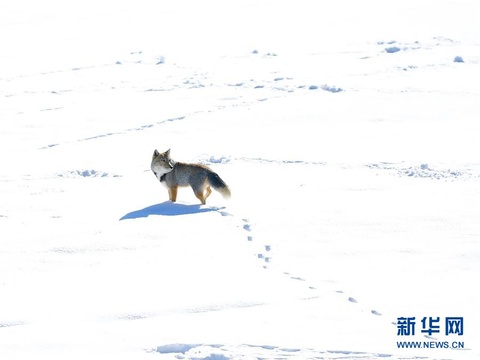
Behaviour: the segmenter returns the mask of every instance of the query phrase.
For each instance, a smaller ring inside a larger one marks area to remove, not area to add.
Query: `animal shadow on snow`
[[[207,207],[203,205],[197,204],[187,204],[175,203],[168,201],[165,202],[149,206],[148,207],[130,212],[121,217],[120,220],[144,218],[153,215],[174,216],[201,213],[214,211],[218,211],[220,209],[216,207]]]

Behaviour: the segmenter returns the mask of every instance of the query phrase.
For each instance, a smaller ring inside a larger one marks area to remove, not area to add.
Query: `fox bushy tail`
[[[229,188],[225,182],[220,178],[218,174],[212,172],[208,174],[208,181],[211,187],[212,187],[222,195],[225,199],[229,199],[231,197],[231,193]]]

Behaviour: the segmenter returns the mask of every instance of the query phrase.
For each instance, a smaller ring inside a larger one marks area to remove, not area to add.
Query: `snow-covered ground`
[[[478,1],[172,1],[33,1],[0,2],[0,278],[0,359],[472,359],[480,357],[480,323],[478,285],[480,278],[480,118],[479,93],[480,7]],[[170,149],[174,160],[203,163],[213,168],[231,186],[232,197],[228,202],[215,192],[202,207],[190,189],[180,189],[177,204],[168,203],[168,193],[150,171],[151,154]],[[415,317],[415,334],[400,334],[402,319]],[[449,317],[463,317],[463,336],[446,325]],[[435,348],[405,349],[397,345],[404,340]]]

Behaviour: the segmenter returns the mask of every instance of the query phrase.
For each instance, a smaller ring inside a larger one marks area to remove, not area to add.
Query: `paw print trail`
[[[268,269],[268,264],[272,261],[270,254],[272,247],[270,244],[265,244],[261,245],[256,242],[254,237],[252,228],[253,228],[252,222],[247,218],[241,218],[238,227],[244,231],[246,241],[250,243],[256,247],[256,250],[253,251],[253,255],[261,261],[263,268]],[[217,210],[223,216],[227,216],[237,218],[235,215],[225,210],[225,207]]]
[[[272,248],[269,244],[260,245],[255,243],[257,250],[254,255],[259,259],[262,263],[263,268],[267,269],[269,264],[271,260],[270,252]],[[252,228],[252,224],[248,218],[242,218],[242,227],[246,234],[246,238],[248,242],[254,243],[254,238]]]
[[[253,246],[252,253],[259,261],[261,266],[266,270],[273,271],[278,271],[280,276],[284,276],[288,278],[306,291],[306,294],[310,293],[312,295],[305,295],[304,300],[312,300],[326,296],[332,296],[336,297],[338,302],[342,302],[347,306],[354,306],[358,311],[371,314],[373,316],[379,317],[383,316],[382,312],[370,304],[365,304],[356,297],[346,293],[344,290],[334,289],[331,286],[329,290],[323,286],[319,286],[313,283],[305,277],[291,272],[287,269],[282,269],[282,264],[275,263],[272,255],[274,252],[274,247],[269,243],[259,241],[259,236],[255,236],[255,226],[253,221],[246,217],[237,218],[239,223],[237,226],[244,232],[245,240]],[[222,216],[237,217],[223,208],[222,208],[217,210]]]

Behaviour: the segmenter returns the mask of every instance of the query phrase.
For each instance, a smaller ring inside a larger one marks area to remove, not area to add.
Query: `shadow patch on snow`
[[[165,345],[162,345],[157,347],[156,352],[163,354],[173,354],[177,353],[184,354],[190,350],[199,346],[201,346],[201,344],[169,344]]]
[[[191,344],[170,344],[166,345],[158,346],[155,352],[162,354],[166,354],[173,355],[175,354],[175,358],[181,359],[204,360],[228,360],[231,358],[225,355],[225,351],[221,349],[222,345],[213,345]]]
[[[398,47],[396,46],[393,46],[385,48],[385,52],[389,53],[392,54],[390,53],[395,53],[400,51],[402,50]]]
[[[116,177],[121,177],[120,175],[112,174],[105,172],[93,169],[80,169],[82,170],[77,170],[69,171],[57,174],[58,177],[67,178],[95,178]]]
[[[385,358],[398,359],[390,354],[380,354],[342,350],[317,350],[309,348],[288,348],[266,345],[251,345],[247,344],[233,345],[203,344],[181,344],[179,343],[162,345],[148,351],[152,353],[167,354],[175,358],[181,359],[202,360],[219,360],[239,358],[274,359],[303,358],[306,359],[338,359],[342,358],[346,359]],[[408,359],[403,356],[402,359]]]
[[[322,90],[327,91],[332,93],[336,93],[344,91],[345,90],[339,87],[329,85],[325,84],[326,85],[322,85],[321,88]]]
[[[208,165],[209,164],[225,164],[230,162],[231,160],[231,159],[225,156],[210,156],[210,157],[200,160],[200,163]]]
[[[130,212],[121,217],[120,220],[132,219],[145,218],[152,215],[175,216],[193,214],[216,211],[220,210],[220,208],[214,207],[208,207],[203,205],[197,204],[187,204],[173,203],[169,201],[153,205],[148,207]]]

